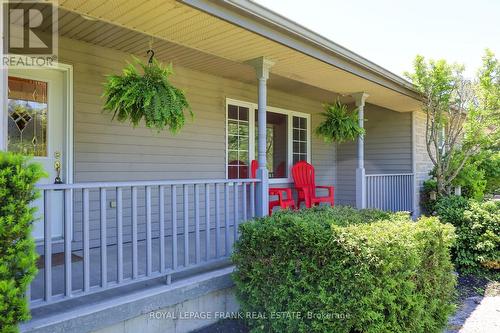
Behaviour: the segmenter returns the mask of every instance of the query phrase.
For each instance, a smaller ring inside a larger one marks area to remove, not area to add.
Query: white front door
[[[66,167],[68,159],[66,137],[68,132],[67,125],[67,95],[65,72],[54,69],[11,69],[8,73],[8,131],[7,150],[33,156],[34,161],[42,164],[49,177],[40,180],[40,184],[59,182],[65,183],[68,179]],[[63,191],[54,191],[52,202],[52,238],[61,238],[63,233]],[[34,237],[38,240],[43,238],[43,199],[38,199],[35,203],[38,208],[37,219],[34,228]]]

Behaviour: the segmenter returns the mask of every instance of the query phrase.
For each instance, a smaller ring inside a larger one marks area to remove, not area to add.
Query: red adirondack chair
[[[313,206],[323,202],[330,203],[331,206],[334,206],[334,186],[317,186],[315,183],[315,174],[314,167],[310,164],[304,161],[298,161],[292,168],[292,174],[297,192],[298,192],[298,208],[303,201],[308,209]],[[328,196],[317,196],[316,189],[328,189]]]
[[[278,206],[283,209],[292,208],[296,208],[295,202],[292,196],[291,188],[269,188],[269,196],[277,196],[278,200],[269,200],[269,215],[272,215],[273,208]],[[255,160],[251,160],[251,177],[256,179],[256,174],[258,167],[258,162]],[[286,198],[285,196],[286,193]]]
[[[248,178],[248,167],[245,162],[237,160],[232,161],[227,164],[229,165],[228,172],[228,178],[231,179],[244,178]]]

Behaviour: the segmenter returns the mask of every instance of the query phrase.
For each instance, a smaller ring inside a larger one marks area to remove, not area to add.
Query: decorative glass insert
[[[47,120],[48,122],[47,82],[27,79],[9,76],[8,81],[8,150],[26,155],[41,156],[47,156]]]
[[[269,178],[288,178],[288,173],[287,160],[288,152],[287,148],[288,144],[287,137],[288,139],[288,115],[279,113],[271,112],[268,111],[266,117],[266,127],[267,131],[266,136],[266,151],[267,167],[269,171]],[[255,152],[256,160],[258,157],[258,113],[255,109]]]
[[[296,116],[293,116],[293,162],[294,164],[300,161],[307,161],[307,118],[300,117]]]
[[[228,105],[228,163],[227,167],[229,179],[242,179],[249,178],[249,116],[249,109],[245,107],[233,105]]]

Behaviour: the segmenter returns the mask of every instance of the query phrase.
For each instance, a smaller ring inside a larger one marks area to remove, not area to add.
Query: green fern
[[[189,111],[190,117],[194,116],[183,91],[175,87],[168,81],[168,77],[173,74],[172,65],[163,65],[154,58],[152,64],[145,64],[134,56],[134,62],[127,65],[124,69],[122,75],[109,75],[105,84],[103,97],[106,98],[103,110],[113,114],[113,118],[123,122],[128,120],[135,128],[143,119],[146,126],[159,131],[168,128],[172,133],[176,133],[185,125],[185,110]],[[137,64],[142,69],[143,75],[137,70]]]
[[[315,130],[315,134],[323,138],[325,142],[334,142],[341,143],[347,141],[352,141],[365,133],[364,129],[359,126],[357,114],[356,110],[350,112],[346,105],[337,100],[335,103],[328,103],[323,105],[325,112],[320,113],[324,118],[324,119]]]

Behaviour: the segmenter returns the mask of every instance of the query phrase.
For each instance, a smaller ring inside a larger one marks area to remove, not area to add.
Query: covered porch
[[[418,107],[414,92],[396,77],[337,45],[318,45],[319,36],[312,42],[311,32],[297,25],[290,33],[280,17],[262,18],[258,7],[241,10],[219,2],[191,1],[151,1],[138,7],[134,1],[122,1],[119,11],[113,10],[111,2],[66,0],[59,2],[59,61],[66,66],[65,125],[65,143],[62,156],[62,184],[53,184],[53,178],[42,184],[41,220],[38,224],[39,273],[31,286],[29,298],[34,309],[128,285],[143,284],[161,278],[168,284],[180,273],[192,274],[219,265],[228,265],[232,247],[238,236],[237,226],[250,218],[267,215],[270,186],[294,187],[289,169],[297,160],[306,160],[315,166],[317,185],[334,185],[336,204],[414,212],[416,205],[415,191],[414,114]],[[106,75],[119,72],[132,55],[143,57],[151,43],[159,60],[173,63],[175,74],[171,80],[186,93],[196,115],[177,136],[155,132],[143,127],[132,129],[125,123],[111,122],[111,116],[102,112],[102,85]],[[328,144],[313,134],[321,119],[322,103],[337,99],[359,109],[359,123],[366,128],[366,135],[355,142],[340,145]],[[248,167],[254,158],[259,164],[257,178],[249,178]],[[58,150],[48,146],[48,154],[53,156]]]

